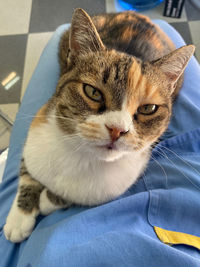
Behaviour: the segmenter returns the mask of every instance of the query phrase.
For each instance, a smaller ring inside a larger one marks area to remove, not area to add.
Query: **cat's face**
[[[112,50],[108,51],[103,45],[90,19],[83,12],[79,10],[78,15],[74,15],[72,23],[71,32],[70,47],[71,51],[68,59],[69,71],[61,77],[57,87],[56,114],[58,117],[57,121],[60,128],[64,133],[74,136],[78,136],[83,149],[96,157],[106,161],[112,161],[128,153],[135,151],[135,152],[148,149],[161,135],[165,131],[170,119],[172,104],[171,96],[175,87],[177,80],[180,76],[189,57],[188,55],[185,60],[180,60],[181,54],[185,53],[184,51],[176,52],[169,55],[162,59],[152,63],[142,63],[132,56]],[[86,24],[84,27],[84,35],[79,25],[80,15],[82,25]],[[85,32],[86,28],[90,28],[89,32]],[[173,66],[176,59],[177,63]]]
[[[57,89],[59,95],[57,105],[57,115],[65,118],[69,118],[69,122],[61,119],[58,120],[59,124],[63,130],[72,134],[78,134],[87,144],[87,150],[90,150],[96,155],[103,159],[110,160],[120,157],[125,153],[136,151],[148,147],[158,138],[165,129],[168,123],[170,115],[171,107],[170,95],[163,95],[159,85],[157,86],[142,72],[140,63],[133,57],[113,51],[108,52],[92,53],[85,58],[81,56],[73,67],[73,71],[64,75],[61,80]]]

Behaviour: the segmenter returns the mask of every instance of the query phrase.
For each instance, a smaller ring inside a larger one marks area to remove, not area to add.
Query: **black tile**
[[[176,22],[174,23],[170,23],[180,34],[185,41],[186,44],[192,44],[193,42],[191,36],[190,30],[189,27],[188,22]]]
[[[20,99],[21,86],[23,74],[25,55],[27,39],[27,35],[23,33],[23,35],[0,36],[0,104],[15,103],[19,103]],[[16,72],[16,76],[19,76],[20,79],[11,87],[7,91],[5,88],[2,84],[2,81],[12,72]]]
[[[105,13],[105,0],[61,0],[57,1],[53,0],[33,0],[32,7],[29,32],[33,32],[54,31],[59,25],[71,22],[72,13],[74,9],[78,7],[82,8],[91,15],[99,13]]]
[[[188,0],[185,1],[185,6],[187,17],[189,21],[200,20],[200,9],[197,8],[197,6],[196,8],[194,4],[192,4],[192,1]]]

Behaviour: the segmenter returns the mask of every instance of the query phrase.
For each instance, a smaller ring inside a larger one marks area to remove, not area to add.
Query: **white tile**
[[[200,21],[190,21],[189,24],[191,34],[193,42],[193,43],[196,47],[195,54],[199,62],[200,62],[200,29],[199,31],[200,27]]]
[[[0,115],[0,150],[2,150],[8,147],[9,143],[11,128],[4,120]],[[14,122],[19,106],[18,104],[1,104],[0,106],[0,110],[10,119]]]
[[[17,0],[19,1],[13,0],[1,0],[0,3],[0,35],[21,34],[23,34],[28,33],[30,17],[31,8],[32,4],[32,0]]]
[[[108,13],[117,12],[115,4],[115,1],[113,0],[106,0],[106,12]]]
[[[33,73],[44,48],[49,40],[53,33],[54,32],[46,32],[44,33],[37,33],[29,34],[27,42],[27,47],[26,51],[25,64],[23,78],[21,94],[21,100],[23,97],[24,93],[26,89],[30,79]]]
[[[1,154],[0,155],[0,184],[2,181],[3,175],[6,163],[8,153],[8,149],[7,149]]]
[[[2,125],[0,121],[0,151],[3,150],[9,146],[10,135],[10,131],[8,129],[4,128],[2,129]],[[5,129],[5,133],[3,130],[3,129]],[[2,132],[2,130],[3,131],[3,135]]]
[[[161,19],[166,21],[170,23],[173,22],[180,22],[187,21],[187,17],[186,15],[185,8],[183,8],[183,10],[181,18],[178,19],[174,18],[167,17],[163,16],[164,7],[165,3],[164,2],[154,8],[145,11],[139,12],[142,14],[146,15],[152,19]],[[117,12],[124,11],[125,11],[119,4],[117,0],[110,0],[111,1],[106,0],[109,2],[113,2],[114,1],[115,9],[116,7]]]
[[[16,114],[18,110],[19,106],[19,104],[0,104],[0,110],[4,113],[13,121],[15,120]]]

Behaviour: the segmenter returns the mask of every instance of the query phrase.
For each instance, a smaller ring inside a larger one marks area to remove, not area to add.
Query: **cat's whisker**
[[[77,134],[67,135],[62,136],[61,139],[65,141],[67,141],[70,140],[68,141],[75,139],[75,140],[81,137],[80,136],[77,132]]]
[[[68,117],[53,115],[47,114],[49,115],[30,115],[21,113],[19,114],[23,116],[20,117],[25,118],[45,118],[43,117],[48,118],[58,118],[62,119],[67,120],[71,121],[70,120],[74,122],[74,119],[68,118]],[[17,118],[20,119],[22,118]]]
[[[82,148],[86,145],[88,144],[86,142],[82,142],[82,143],[78,145],[75,149],[75,150],[72,151],[72,153],[70,153],[70,156],[74,155],[76,153]]]
[[[19,114],[22,115],[21,118],[16,119],[19,120],[25,118],[45,118],[43,117],[48,118],[59,118],[65,120],[74,122],[76,120],[67,117],[54,115],[49,115],[51,114],[45,115],[29,115],[21,113]]]
[[[200,176],[200,172],[190,164],[186,161],[180,156],[172,150],[164,146],[160,145],[159,146],[158,148],[162,147],[163,148],[167,150],[173,154],[188,166],[191,168]]]
[[[168,179],[167,174],[164,168],[159,162],[160,161],[158,161],[151,155],[150,159],[151,158],[152,158],[162,170],[165,176],[166,185],[166,189],[168,186]]]
[[[160,155],[161,155],[165,158],[171,163],[172,163],[172,164],[185,178],[196,188],[200,191],[200,186],[196,185],[185,173],[178,168],[174,162],[170,159],[169,158],[163,150],[159,147],[159,148],[162,152],[162,153],[158,151],[156,151],[156,153],[160,153]],[[190,166],[190,167],[194,168],[191,166]],[[198,172],[197,169],[196,171]],[[163,153],[165,154],[162,154]]]
[[[73,137],[77,137],[76,136],[72,136],[72,138],[65,138],[67,137],[65,136],[61,136],[64,137],[60,139],[62,140],[58,140],[60,141],[55,145],[54,149],[55,148],[54,150],[56,151],[58,146],[59,145],[65,142],[73,139]],[[50,169],[53,158],[53,153],[51,154],[50,155],[48,163],[49,165],[49,171],[51,169],[51,167]],[[72,154],[73,153],[69,153],[71,157]],[[62,160],[59,161],[62,162]]]
[[[77,144],[79,147],[80,142],[82,144],[86,144],[86,143],[82,137],[81,137],[79,133],[76,134],[69,136],[71,137],[65,136],[63,136],[62,140],[61,138],[61,143],[66,141],[69,142],[67,141],[72,141],[74,142],[75,140],[74,146],[75,144],[77,148]]]
[[[69,136],[65,136],[65,135],[61,137],[61,138],[57,144],[59,145],[65,142],[69,143],[70,141],[75,142],[73,141],[78,142],[79,141],[80,143],[80,137],[77,133],[76,135]],[[56,146],[57,148],[57,145]]]
[[[73,152],[74,153],[78,152],[81,148],[87,144],[88,143],[82,143],[78,146],[77,147]]]
[[[147,178],[146,173],[146,169],[144,169],[143,173],[141,174],[141,178],[142,176],[146,179],[145,180],[147,179],[146,176]],[[146,187],[146,184],[145,185]]]

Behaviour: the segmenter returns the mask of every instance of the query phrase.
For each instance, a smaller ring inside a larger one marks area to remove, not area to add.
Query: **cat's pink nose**
[[[114,126],[109,126],[105,124],[105,125],[109,132],[111,139],[112,142],[114,142],[118,140],[121,136],[129,132],[125,130]]]

